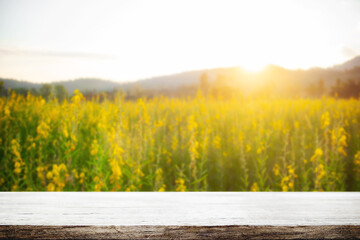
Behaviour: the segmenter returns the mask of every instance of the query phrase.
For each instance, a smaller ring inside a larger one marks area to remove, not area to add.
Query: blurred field
[[[337,191],[360,190],[360,99],[343,100],[331,98],[315,99],[241,99],[223,100],[200,97],[193,99],[179,99],[157,98],[149,100],[126,101],[120,96],[113,101],[85,101],[81,93],[77,92],[69,102],[59,103],[55,100],[47,102],[39,97],[15,95],[0,99],[0,190],[7,191],[25,190],[30,191]]]

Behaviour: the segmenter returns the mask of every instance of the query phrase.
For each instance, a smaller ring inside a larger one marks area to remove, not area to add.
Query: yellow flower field
[[[120,96],[113,101],[86,101],[77,90],[70,102],[59,103],[55,100],[47,102],[39,97],[29,96],[25,97],[13,94],[10,98],[0,98],[0,190],[5,191],[189,191],[331,191],[360,190],[360,100],[355,99],[345,100],[328,98],[318,99],[242,99],[223,100],[200,97],[193,99],[177,99],[157,98],[148,100],[126,101]]]

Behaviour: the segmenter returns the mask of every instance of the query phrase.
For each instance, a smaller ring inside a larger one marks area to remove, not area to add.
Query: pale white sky
[[[241,66],[249,70],[257,70],[268,64],[276,64],[290,69],[331,66],[360,55],[360,1],[352,0],[333,1],[329,0],[316,1],[304,0],[265,1],[189,0],[174,1],[164,0],[151,1],[91,0],[0,0],[0,76],[39,82],[73,79],[79,77],[96,77],[118,81],[128,81],[190,70],[218,67]]]

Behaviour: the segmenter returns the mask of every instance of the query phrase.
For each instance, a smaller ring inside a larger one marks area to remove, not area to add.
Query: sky
[[[352,0],[319,0],[315,1],[305,0],[264,1],[218,0],[181,0],[177,1],[159,0],[60,0],[0,0],[0,77],[12,78],[37,82],[48,82],[86,77],[94,77],[123,82],[193,70],[221,67],[239,66],[250,71],[260,70],[268,64],[274,64],[290,69],[306,69],[314,67],[327,67],[344,62],[360,54],[360,1]]]

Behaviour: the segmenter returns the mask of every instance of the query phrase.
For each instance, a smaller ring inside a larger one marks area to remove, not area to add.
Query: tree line
[[[41,96],[46,100],[50,100],[55,98],[59,100],[58,101],[62,102],[69,99],[69,94],[67,90],[64,86],[59,84],[54,86],[51,84],[43,84],[38,90],[35,88],[31,88],[29,89],[21,87],[19,88],[7,89],[3,86],[3,82],[0,82],[0,95],[3,96],[7,96],[11,95],[11,92],[15,92],[16,94],[25,95],[30,94],[34,96]]]
[[[168,89],[143,89],[140,85],[135,85],[127,90],[117,89],[110,91],[105,91],[99,92],[95,90],[89,90],[83,92],[84,97],[89,100],[94,99],[101,101],[105,99],[112,100],[120,94],[127,100],[135,100],[139,98],[152,98],[157,96],[161,96],[173,98],[191,98],[196,97],[200,92],[202,96],[208,97],[211,96],[215,98],[228,99],[237,96],[243,96],[245,91],[244,85],[241,85],[237,79],[230,76],[218,74],[215,81],[210,81],[207,74],[203,73],[200,77],[198,84],[188,85],[184,85],[176,88]],[[276,87],[276,81],[269,82],[257,87],[250,95],[256,97],[268,97],[272,96],[283,97],[300,97],[319,98],[325,96],[330,96],[338,98],[356,98],[360,97],[360,81],[349,79],[345,81],[337,79],[334,85],[330,87],[326,87],[324,79],[320,79],[316,82],[311,83],[302,89],[301,87],[295,84],[279,84]],[[56,99],[60,102],[68,100],[71,95],[63,85],[59,84],[54,86],[51,84],[43,84],[38,90],[34,88],[29,89],[25,88],[4,89],[3,82],[0,82],[0,96],[8,96],[13,92],[26,96],[29,93],[34,96],[42,96],[46,101]]]
[[[306,92],[309,97],[321,97],[325,95],[326,95],[339,98],[356,98],[360,97],[360,81],[356,81],[353,79],[349,79],[346,81],[340,80],[342,79],[337,79],[335,84],[328,89],[326,89],[323,79],[319,79],[317,83],[313,83],[309,85],[306,89]]]

